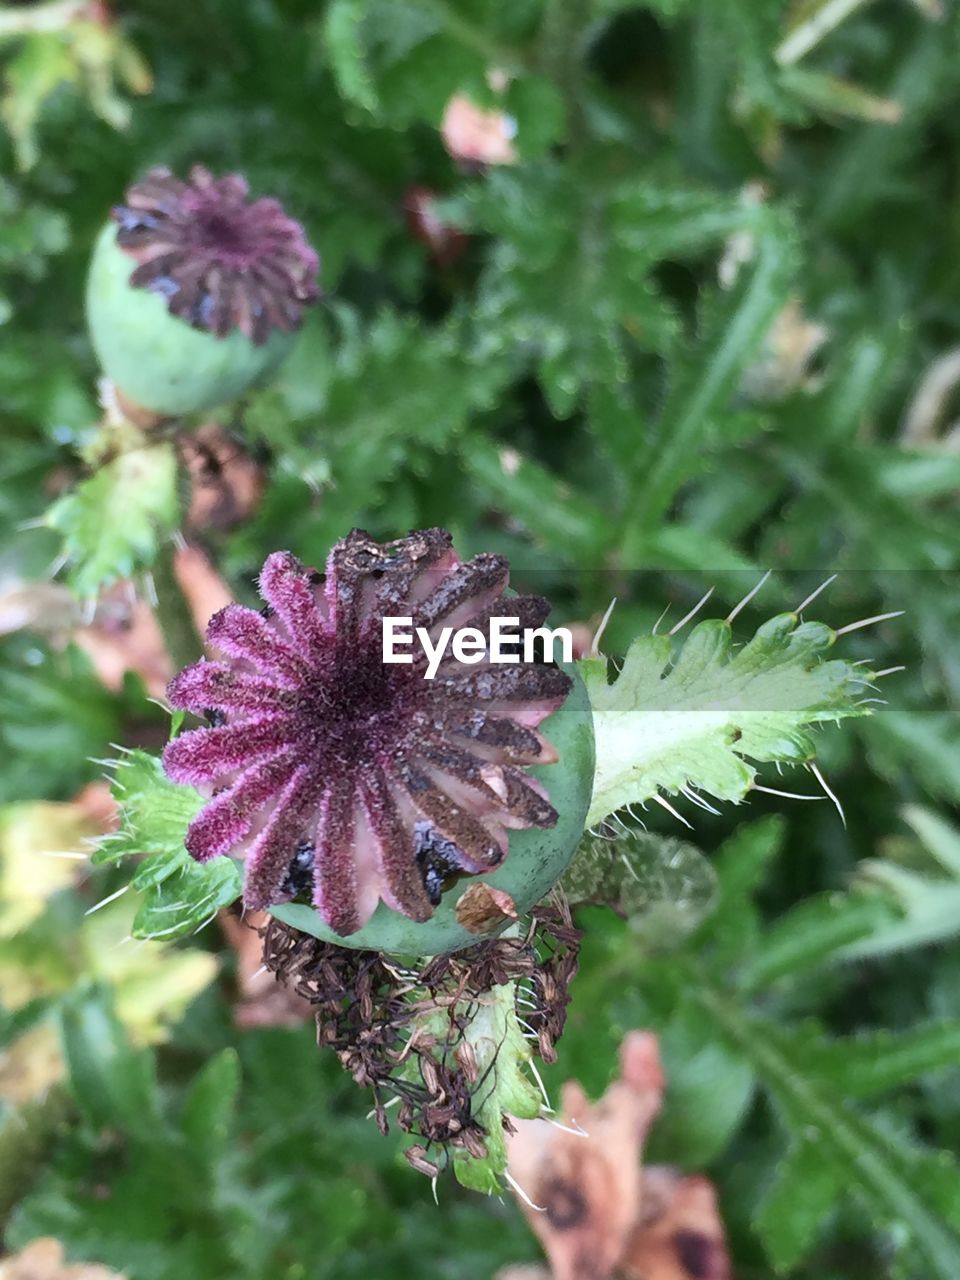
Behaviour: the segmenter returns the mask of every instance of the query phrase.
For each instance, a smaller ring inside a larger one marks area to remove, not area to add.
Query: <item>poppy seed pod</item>
[[[196,165],[185,182],[160,167],[132,186],[99,236],[89,270],[86,305],[89,332],[103,371],[130,404],[160,415],[176,416],[201,411],[234,398],[271,372],[289,351],[305,306],[316,298],[318,261],[301,228],[273,198],[249,200],[246,181],[237,174],[217,179]]]
[[[546,660],[493,664],[488,651],[469,665],[448,655],[430,676],[424,653],[394,664],[384,661],[384,618],[405,618],[436,638],[444,628],[486,628],[492,619],[510,619],[512,631],[541,627],[550,608],[539,596],[506,596],[509,568],[503,557],[483,554],[461,563],[445,530],[431,529],[382,545],[357,530],[332,549],[324,575],[310,573],[286,551],[269,556],[259,580],[266,611],[230,605],[211,620],[206,640],[223,658],[194,664],[172,680],[168,693],[173,706],[207,715],[211,726],[187,731],[167,746],[163,764],[172,780],[196,787],[211,798],[187,830],[186,849],[200,861],[227,854],[245,859],[244,901],[249,908],[270,908],[295,927],[335,943],[395,953],[434,954],[477,942],[469,922],[492,912],[489,933],[536,904],[560,878],[582,834],[594,770],[592,717],[581,681]],[[480,882],[492,889],[466,915],[456,910],[467,888]]]

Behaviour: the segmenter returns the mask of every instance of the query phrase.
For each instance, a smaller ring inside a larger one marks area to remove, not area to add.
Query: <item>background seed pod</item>
[[[593,722],[586,690],[574,666],[566,669],[575,681],[564,705],[539,727],[559,751],[558,763],[528,769],[543,782],[560,817],[551,829],[532,828],[510,832],[508,857],[494,873],[480,877],[462,877],[446,889],[431,919],[419,924],[381,904],[367,925],[345,938],[332,931],[310,905],[290,903],[272,907],[272,914],[284,922],[325,941],[352,948],[373,949],[396,955],[426,956],[447,953],[475,944],[480,938],[457,921],[456,906],[463,893],[478,883],[486,883],[511,895],[520,916],[542,899],[559,880],[579,844],[591,796],[595,760]],[[500,927],[511,923],[505,916]]]
[[[104,373],[130,402],[162,415],[177,416],[203,411],[239,396],[277,367],[292,348],[296,335],[274,329],[264,344],[257,346],[237,330],[221,338],[193,327],[169,313],[163,296],[128,284],[136,262],[117,245],[115,223],[108,223],[99,236],[91,262],[87,285],[86,310],[89,334]]]

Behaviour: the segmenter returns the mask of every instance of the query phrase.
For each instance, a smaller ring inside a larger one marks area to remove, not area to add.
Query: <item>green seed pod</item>
[[[247,202],[247,185],[237,174],[217,180],[197,166],[186,183],[156,169],[132,188],[98,238],[89,271],[86,304],[90,337],[104,373],[132,406],[172,417],[202,411],[237,397],[273,371],[290,350],[304,305],[316,297],[317,258],[300,228],[272,198]]]
[[[428,956],[449,953],[476,944],[482,937],[464,927],[457,918],[457,905],[464,893],[479,882],[509,894],[520,916],[538,903],[557,883],[570,862],[582,837],[593,785],[595,758],[592,715],[585,687],[574,667],[565,667],[575,683],[563,706],[539,726],[560,753],[556,764],[529,769],[543,783],[558,814],[556,826],[546,829],[534,828],[510,832],[508,856],[500,867],[488,875],[461,879],[446,889],[431,919],[419,924],[381,903],[367,925],[346,938],[334,932],[313,908],[297,902],[272,907],[272,915],[297,929],[331,943],[352,948],[376,950],[391,955]],[[504,916],[500,928],[510,925],[510,919]]]

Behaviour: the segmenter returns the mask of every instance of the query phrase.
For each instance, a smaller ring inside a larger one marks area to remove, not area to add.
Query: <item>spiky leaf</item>
[[[160,543],[175,530],[180,513],[176,487],[176,458],[169,443],[126,450],[79,483],[75,490],[59,499],[47,513],[47,524],[63,535],[63,553],[68,559],[70,580],[76,592],[83,597],[94,597],[101,588],[153,564]]]
[[[183,842],[187,826],[204,801],[193,789],[176,785],[168,780],[157,757],[135,750],[119,760],[113,789],[121,811],[121,829],[105,841],[94,856],[94,863],[112,862],[132,854],[143,854],[130,883],[145,896],[131,929],[135,937],[149,939],[173,939],[198,928],[220,908],[234,901],[240,896],[241,873],[235,862],[224,858],[207,865],[196,863],[187,852]]]
[[[866,676],[844,660],[823,661],[836,636],[824,623],[802,622],[790,612],[771,619],[741,648],[734,647],[732,627],[721,620],[698,624],[676,654],[669,636],[641,636],[631,645],[618,678],[608,684],[605,659],[585,659],[581,664],[594,712],[597,747],[597,775],[588,823],[595,823],[625,805],[646,802],[661,792],[675,794],[687,787],[733,803],[742,800],[755,781],[757,764],[769,762],[802,763],[813,758],[815,750],[811,727],[819,722],[866,713],[857,700]]]

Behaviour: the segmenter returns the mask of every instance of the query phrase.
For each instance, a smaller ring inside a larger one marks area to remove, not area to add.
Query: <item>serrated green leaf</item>
[[[242,877],[239,865],[226,857],[204,865],[194,861],[183,846],[187,827],[204,802],[195,790],[171,782],[165,775],[159,758],[139,750],[128,753],[117,762],[113,788],[120,810],[120,828],[103,841],[92,859],[97,864],[114,862],[131,855],[144,854],[131,880],[132,887],[145,895],[131,925],[134,938],[169,940],[198,929],[221,908],[240,897]]]
[[[871,1123],[831,1086],[820,1082],[797,1056],[795,1041],[783,1040],[781,1031],[772,1020],[749,1014],[700,973],[697,979],[696,997],[728,1038],[745,1053],[791,1130],[818,1147],[821,1160],[877,1221],[896,1227],[912,1257],[923,1261],[932,1280],[950,1280],[960,1271],[960,1175],[954,1162],[907,1145]],[[787,1250],[799,1246],[799,1240],[777,1242]]]
[[[685,1000],[660,1032],[659,1043],[668,1085],[666,1109],[656,1126],[656,1145],[648,1158],[652,1160],[664,1158],[686,1167],[703,1167],[718,1158],[743,1121],[755,1093],[756,1079],[752,1066],[742,1053],[716,1036],[711,1022],[705,1018],[694,1000]]]
[[[211,1164],[223,1148],[229,1135],[241,1081],[239,1057],[233,1047],[224,1049],[207,1063],[193,1080],[184,1101],[180,1119],[181,1128],[198,1159],[205,1164]]]
[[[611,183],[605,175],[566,170],[546,161],[537,167],[495,172],[469,205],[474,221],[500,238],[481,283],[478,307],[478,359],[517,345],[534,355],[544,391],[557,418],[568,417],[590,386],[623,387],[629,376],[628,350],[635,344],[642,350],[667,351],[679,333],[679,319],[656,285],[652,271],[659,259],[697,253],[735,231],[760,223],[764,215],[754,206],[701,190],[636,179]]]
[[[165,876],[162,882],[148,891],[134,919],[131,931],[134,937],[155,940],[171,939],[195,931],[214,918],[218,910],[231,904],[240,897],[242,889],[242,874],[236,862],[229,858],[219,859],[207,864],[196,864],[185,854],[186,861],[174,874]]]
[[[835,893],[808,898],[781,917],[762,934],[756,956],[739,971],[738,983],[745,992],[753,992],[784,979],[797,980],[809,970],[839,960],[845,947],[855,947],[860,940],[884,936],[888,928],[897,929],[898,911],[884,896]]]
[[[960,722],[954,712],[945,710],[910,710],[892,707],[863,727],[863,732],[874,766],[881,774],[894,779],[905,773],[917,777],[927,791],[953,803],[960,803]]]
[[[342,329],[335,357],[327,352],[325,339],[311,332],[313,359],[255,400],[247,417],[252,430],[283,451],[297,470],[322,492],[322,500],[312,518],[311,537],[327,549],[376,505],[403,467],[410,473],[428,474],[436,453],[446,448],[465,427],[472,413],[488,404],[507,375],[507,369],[477,366],[465,368],[458,320],[427,334],[394,312],[384,310],[365,328],[353,312],[343,307],[336,313]]]
[[[842,958],[856,960],[882,956],[946,941],[955,937],[960,929],[960,884],[933,878],[907,869],[888,861],[868,860],[858,868],[860,879],[866,884],[880,889],[898,904],[902,918],[886,925],[880,930],[848,945],[842,952]]]
[[[113,790],[120,809],[121,821],[119,829],[100,845],[93,857],[95,865],[118,860],[132,854],[150,855],[138,869],[138,887],[145,888],[160,882],[183,865],[182,858],[188,858],[182,845],[186,827],[202,806],[202,799],[194,789],[174,783],[165,775],[160,758],[140,749],[127,752],[115,762]],[[155,869],[150,865],[153,859],[157,860]]]
[[[720,621],[699,623],[675,655],[669,636],[641,636],[631,645],[618,678],[608,684],[605,660],[589,659],[580,663],[594,712],[597,747],[597,772],[588,826],[627,805],[646,802],[661,792],[676,794],[689,787],[726,801],[741,801],[756,780],[756,764],[771,762],[802,763],[815,755],[811,727],[819,722],[866,713],[857,702],[864,675],[845,661],[821,659],[833,643],[834,633],[821,623],[800,622],[794,614],[782,614],[765,623],[745,646],[735,649],[730,625]]]
[[[819,1142],[797,1138],[777,1167],[772,1185],[761,1200],[752,1223],[763,1242],[773,1266],[778,1270],[788,1270],[802,1260],[816,1242],[826,1220],[836,1209],[845,1189],[838,1169],[825,1159]]]
[[[718,850],[711,862],[718,878],[719,898],[716,908],[697,937],[706,937],[718,964],[724,971],[734,970],[744,957],[753,954],[761,928],[760,913],[752,899],[781,851],[786,834],[786,824],[778,814],[741,826]]]
[[[533,1054],[523,1035],[517,1018],[515,983],[493,986],[484,1001],[472,1003],[463,1020],[463,1038],[472,1050],[477,1067],[477,1080],[484,1082],[474,1094],[473,1113],[484,1129],[485,1158],[478,1158],[463,1149],[455,1150],[453,1156],[454,1173],[461,1185],[488,1194],[500,1192],[507,1165],[504,1117],[533,1118],[540,1114],[542,1102],[540,1091],[524,1070]],[[449,1025],[448,1014],[434,1016],[441,1038]]]
[[[781,852],[786,834],[786,821],[782,815],[775,814],[742,826],[722,845],[714,860],[721,896],[720,911],[728,906],[734,907],[759,889],[772,863]]]
[[[460,452],[466,466],[476,481],[498,506],[509,511],[536,537],[548,545],[578,557],[586,558],[595,553],[604,540],[608,526],[603,511],[577,498],[568,485],[531,460],[521,456],[509,448],[501,448],[477,435],[466,435],[461,443]]]
[[[960,1058],[960,1022],[943,1020],[920,1024],[902,1031],[881,1030],[832,1039],[819,1037],[803,1045],[802,1056],[807,1068],[834,1087],[841,1097],[869,1099],[911,1084],[929,1073],[955,1068]]]
[[[324,31],[326,50],[341,93],[370,112],[377,111],[378,100],[373,80],[366,63],[362,32],[367,6],[357,0],[334,0],[327,10],[324,20]]]
[[[68,558],[70,582],[80,596],[94,597],[102,588],[152,565],[161,543],[173,533],[179,518],[179,505],[176,488],[176,459],[172,446],[166,443],[128,450],[101,466],[49,509],[46,518],[48,526],[63,534],[63,554]]]
[[[703,461],[703,436],[730,434],[730,423],[738,424],[738,414],[731,415],[731,401],[750,362],[789,297],[798,260],[794,228],[785,217],[765,209],[756,234],[756,262],[749,277],[742,271],[742,278],[727,296],[718,291],[703,307],[702,339],[676,367],[672,384],[658,422],[658,426],[638,458],[633,498],[635,513],[633,531],[627,542],[627,559],[641,562],[645,536],[657,528],[680,485]]]
[[[504,1119],[510,1115],[526,1121],[540,1115],[541,1101],[540,1091],[525,1072],[533,1054],[517,1019],[517,984],[511,982],[492,987],[483,1000],[470,1002],[458,1016],[458,1028],[476,1063],[476,1086],[472,1100],[472,1114],[484,1129],[485,1156],[474,1156],[464,1148],[454,1148],[452,1154],[453,1172],[461,1186],[490,1195],[499,1193],[507,1166],[507,1144],[504,1138]],[[442,1045],[449,1034],[449,1013],[444,1010],[426,1015],[420,1026],[425,1034],[434,1034]]]
[[[939,878],[926,871],[900,865],[890,859],[867,859],[858,868],[859,879],[866,887],[884,891],[899,907],[901,917],[870,935],[848,945],[841,953],[844,959],[860,959],[886,955],[953,939],[960,930],[960,837],[956,828],[931,811],[914,805],[904,807],[903,816],[947,875]]]
[[[395,124],[421,119],[438,125],[446,104],[453,94],[470,88],[481,97],[486,86],[485,74],[490,65],[521,71],[522,67],[506,45],[499,46],[495,36],[471,15],[444,0],[374,0],[362,5],[338,0],[324,28],[326,50],[342,94],[370,111],[377,110]],[[499,16],[494,6],[484,16],[487,23]]]

